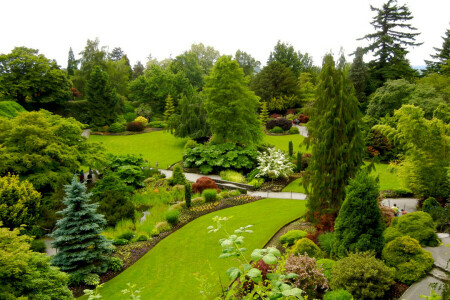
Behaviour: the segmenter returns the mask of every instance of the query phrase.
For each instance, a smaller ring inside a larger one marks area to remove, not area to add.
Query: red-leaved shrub
[[[205,176],[197,179],[195,183],[192,185],[192,189],[194,193],[201,193],[206,189],[216,189],[219,193],[220,191],[220,190],[217,185],[211,178]]]
[[[382,205],[380,205],[381,215],[382,213],[382,218],[388,228],[390,225],[391,221],[395,216],[394,210],[392,208]]]
[[[273,113],[275,114],[271,114],[269,118],[276,118],[283,117],[279,114]]]
[[[304,114],[299,114],[298,119],[300,123],[308,123],[309,121],[309,116]]]
[[[289,109],[287,109],[286,114],[287,115],[291,114],[294,115],[296,114],[297,109],[293,108]]]
[[[138,122],[131,122],[126,125],[126,130],[128,131],[139,132],[144,130],[144,127],[142,123]]]

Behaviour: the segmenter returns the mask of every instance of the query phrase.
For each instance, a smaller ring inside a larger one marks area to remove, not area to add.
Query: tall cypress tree
[[[68,56],[68,60],[67,71],[68,75],[74,75],[74,70],[77,70],[78,61],[76,60],[72,49],[71,46],[69,52]]]
[[[364,52],[362,48],[358,47],[355,53],[355,57],[351,66],[349,75],[355,89],[355,94],[360,104],[361,110],[365,111],[367,104],[367,99],[366,92],[368,77],[368,70],[366,65],[363,60]]]
[[[111,253],[110,243],[104,236],[100,235],[102,228],[106,223],[103,215],[96,213],[98,205],[90,203],[90,194],[86,194],[86,185],[78,182],[75,176],[70,185],[65,186],[66,195],[62,201],[67,207],[59,212],[64,217],[57,221],[56,228],[53,234],[54,239],[53,247],[57,248],[58,252],[52,259],[52,264],[59,267],[63,271],[70,273],[79,273],[85,275],[91,273],[101,273],[106,271],[107,254]]]
[[[333,214],[337,213],[344,199],[345,188],[350,178],[354,176],[362,163],[363,149],[364,144],[361,135],[359,125],[361,115],[355,95],[353,85],[348,76],[348,68],[344,63],[340,63],[337,69],[331,54],[324,57],[322,70],[319,76],[319,82],[316,92],[316,99],[311,110],[309,126],[309,143],[312,147],[312,155],[304,183],[305,187],[309,191],[308,204],[312,219],[317,218],[322,212],[326,214]]]
[[[175,110],[173,102],[173,100],[170,94],[169,94],[166,99],[165,109],[164,114],[164,118],[167,122],[169,120],[170,116],[172,116],[174,114]]]
[[[259,117],[260,121],[263,126],[266,126],[266,124],[269,119],[269,114],[267,104],[267,102],[263,101],[262,100],[261,107],[261,111]]]

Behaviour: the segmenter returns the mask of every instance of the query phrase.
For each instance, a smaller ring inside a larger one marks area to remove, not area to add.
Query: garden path
[[[91,129],[84,129],[81,135],[82,136],[86,137],[88,140],[90,136]]]
[[[413,198],[386,198],[382,200],[382,205],[390,207],[394,207],[393,206],[395,203],[399,209],[403,209],[408,213],[417,211],[416,206],[419,199]]]
[[[305,137],[308,137],[308,128],[305,126],[297,125],[293,124],[293,126],[297,127],[299,130],[299,134]]]

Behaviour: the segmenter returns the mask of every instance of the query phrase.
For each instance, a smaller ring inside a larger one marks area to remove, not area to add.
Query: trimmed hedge
[[[142,123],[138,122],[131,122],[126,125],[126,130],[129,131],[138,132],[143,131],[145,127],[144,127]]]

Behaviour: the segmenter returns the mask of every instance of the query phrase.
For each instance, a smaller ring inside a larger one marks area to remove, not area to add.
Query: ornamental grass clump
[[[257,166],[258,174],[254,177],[267,177],[271,179],[286,178],[293,173],[294,166],[286,157],[284,153],[280,150],[274,148],[270,148],[265,152],[260,152],[257,158],[258,164],[258,168]]]
[[[234,182],[241,183],[245,183],[247,182],[245,176],[242,175],[242,174],[235,171],[229,170],[224,170],[226,171],[221,171],[220,174],[221,179]]]
[[[207,189],[202,192],[202,196],[204,197],[206,203],[207,202],[212,202],[216,201],[217,197],[217,191],[214,189]]]

